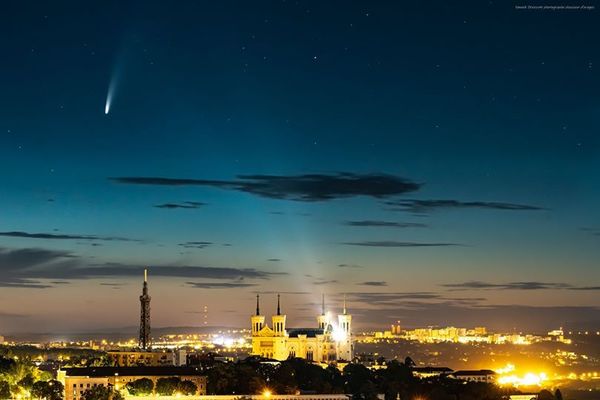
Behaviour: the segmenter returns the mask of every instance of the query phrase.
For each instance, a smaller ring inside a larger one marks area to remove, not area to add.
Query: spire
[[[346,303],[346,294],[344,294],[343,303],[343,314],[345,315],[347,314]]]
[[[257,316],[260,315],[259,302],[259,294],[257,294],[256,297],[256,314]]]
[[[280,294],[278,294],[277,297],[277,315],[281,315],[280,310]]]
[[[147,269],[144,269],[144,282],[147,282]]]
[[[322,294],[322,314],[320,315],[325,315],[325,297],[323,292]]]

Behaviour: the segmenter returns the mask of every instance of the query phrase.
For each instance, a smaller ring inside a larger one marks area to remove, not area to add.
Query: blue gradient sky
[[[312,324],[321,292],[328,293],[330,307],[340,307],[340,294],[346,292],[359,326],[383,326],[399,318],[407,325],[486,323],[499,329],[525,328],[542,329],[556,325],[595,326],[599,323],[600,163],[600,90],[597,10],[562,11],[516,10],[512,2],[474,2],[468,5],[337,2],[97,2],[10,3],[0,19],[3,59],[0,77],[0,273],[0,333],[31,330],[66,331],[135,325],[141,266],[175,267],[152,278],[154,325],[200,325],[196,310],[209,304],[211,325],[245,325],[255,292],[300,291],[304,294],[287,294],[287,311],[298,324]],[[145,185],[117,183],[113,177],[157,177],[236,181],[240,175],[272,175],[287,180],[308,174],[323,174],[326,187],[339,172],[399,177],[422,185],[418,190],[380,198],[369,195],[369,186],[357,188],[357,196],[309,201],[274,199],[240,190],[202,185]],[[395,209],[385,202],[416,199],[461,201],[461,207],[434,207],[419,213]],[[348,226],[347,221],[418,222],[426,227]],[[161,204],[187,202],[207,203],[196,208],[157,208]],[[167,272],[182,266],[205,267],[203,274]],[[110,82],[115,88],[109,115],[103,113]],[[91,268],[104,269],[118,263],[118,272],[81,272]],[[494,203],[527,206],[532,209],[505,210]],[[179,243],[211,242],[202,248],[185,248]],[[96,238],[52,238],[48,235],[92,235]],[[225,277],[210,272],[219,267],[232,268]],[[246,267],[261,272],[260,278],[246,276]],[[382,303],[372,300],[380,292],[391,298]],[[87,315],[73,321],[73,312]]]

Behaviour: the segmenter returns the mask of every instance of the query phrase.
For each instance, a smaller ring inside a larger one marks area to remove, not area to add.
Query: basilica
[[[277,313],[271,317],[272,324],[270,328],[265,321],[265,316],[260,314],[259,295],[257,295],[256,304],[256,313],[251,318],[252,330],[252,354],[276,360],[285,360],[291,357],[298,357],[314,362],[327,364],[340,361],[351,361],[353,357],[353,346],[351,326],[352,315],[347,314],[346,305],[344,300],[343,312],[337,316],[337,322],[332,316],[325,312],[324,298],[323,298],[321,315],[316,317],[317,327],[286,329],[286,315],[281,313],[280,296],[277,296]]]

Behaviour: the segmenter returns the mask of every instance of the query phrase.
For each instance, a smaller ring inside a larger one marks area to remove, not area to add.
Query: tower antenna
[[[280,315],[280,294],[278,294],[277,297],[277,315]]]
[[[346,303],[346,294],[344,294],[343,301],[343,314],[345,315],[347,314]]]
[[[256,297],[256,314],[257,316],[260,315],[259,302],[259,294],[257,294]]]
[[[322,295],[322,315],[325,315],[325,296],[323,292]]]

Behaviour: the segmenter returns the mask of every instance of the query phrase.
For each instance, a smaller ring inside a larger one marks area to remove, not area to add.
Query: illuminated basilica
[[[343,312],[337,316],[337,321],[325,312],[324,297],[321,315],[317,316],[317,328],[304,328],[286,329],[286,314],[281,314],[280,301],[280,296],[277,297],[277,313],[271,317],[272,328],[265,323],[265,316],[260,314],[259,295],[257,295],[256,312],[251,318],[252,330],[252,354],[276,360],[285,360],[291,357],[297,357],[320,363],[329,363],[341,361],[351,361],[353,357],[353,347],[351,325],[352,316],[347,314],[346,305],[344,300]]]

